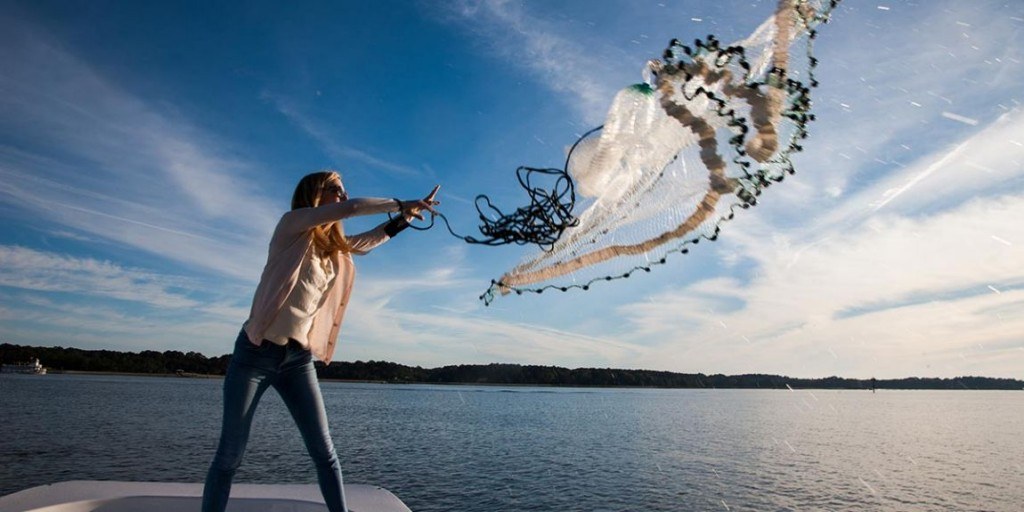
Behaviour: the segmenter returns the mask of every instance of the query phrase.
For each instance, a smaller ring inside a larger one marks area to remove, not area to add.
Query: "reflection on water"
[[[1024,444],[1019,438],[1024,419],[1024,395],[1016,391],[885,391],[636,390],[383,385],[323,383],[323,391],[347,482],[381,485],[391,490],[415,511],[596,510],[1019,510],[1024,500]],[[201,482],[216,444],[220,418],[220,380],[71,375],[0,376],[0,456],[0,494],[36,485],[74,479]],[[297,432],[280,400],[270,391],[260,405],[248,454],[237,478],[242,483],[315,483],[315,476]]]

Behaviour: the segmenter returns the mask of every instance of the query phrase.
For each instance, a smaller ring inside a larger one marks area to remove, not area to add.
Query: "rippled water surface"
[[[643,390],[351,384],[326,382],[322,387],[347,483],[371,483],[389,488],[416,512],[436,511],[815,510],[1021,510],[1024,499],[1024,396],[1023,392],[915,391]],[[220,416],[221,380],[108,376],[55,375],[41,376],[4,375],[0,377],[0,494],[55,481],[78,479],[201,482],[217,441]],[[316,479],[297,432],[280,399],[270,391],[260,405],[247,457],[236,479],[242,483],[314,483]]]

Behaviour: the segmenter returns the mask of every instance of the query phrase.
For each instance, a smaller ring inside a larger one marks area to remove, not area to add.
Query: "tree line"
[[[950,378],[857,379],[834,377],[805,379],[763,374],[723,375],[688,374],[662,371],[602,368],[583,368],[571,369],[554,366],[507,364],[467,365],[453,365],[436,368],[424,368],[383,361],[333,362],[329,365],[316,364],[318,377],[328,379],[401,383],[445,383],[474,384],[677,388],[858,389],[925,389],[1024,390],[1024,380],[969,376]],[[0,362],[10,364],[37,358],[53,373],[68,371],[158,374],[224,375],[230,360],[229,354],[209,358],[197,352],[163,351],[124,352],[105,350],[84,350],[75,348],[22,346],[5,343],[0,345]]]
[[[226,371],[230,355],[209,358],[199,352],[164,351],[125,352],[106,350],[84,350],[75,348],[22,346],[5,343],[0,345],[0,362],[7,364],[26,362],[36,357],[49,372],[73,371],[155,374],[187,373],[198,374],[223,375]]]

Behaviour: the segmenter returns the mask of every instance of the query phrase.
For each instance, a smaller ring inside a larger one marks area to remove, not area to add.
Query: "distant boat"
[[[200,509],[204,484],[194,483],[126,482],[110,481],[69,481],[26,489],[0,498],[0,512],[97,512],[102,511],[193,512]],[[318,485],[299,485],[277,484],[269,485],[247,484],[234,484],[227,509],[234,512],[278,511],[283,512],[325,512],[326,508]],[[377,486],[357,484],[344,484],[346,499],[350,512],[412,512],[405,504],[389,491]]]
[[[0,373],[34,374],[35,375],[45,375],[47,372],[46,368],[42,366],[38,358],[35,358],[30,361],[25,363],[5,364],[0,365]]]

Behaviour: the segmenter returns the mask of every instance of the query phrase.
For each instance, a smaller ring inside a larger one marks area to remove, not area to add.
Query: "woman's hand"
[[[436,194],[441,186],[437,184],[430,193],[423,199],[404,201],[399,201],[399,206],[402,214],[407,220],[416,219],[423,220],[424,218],[422,211],[426,210],[434,214],[438,213],[432,207],[441,203],[435,199]]]

